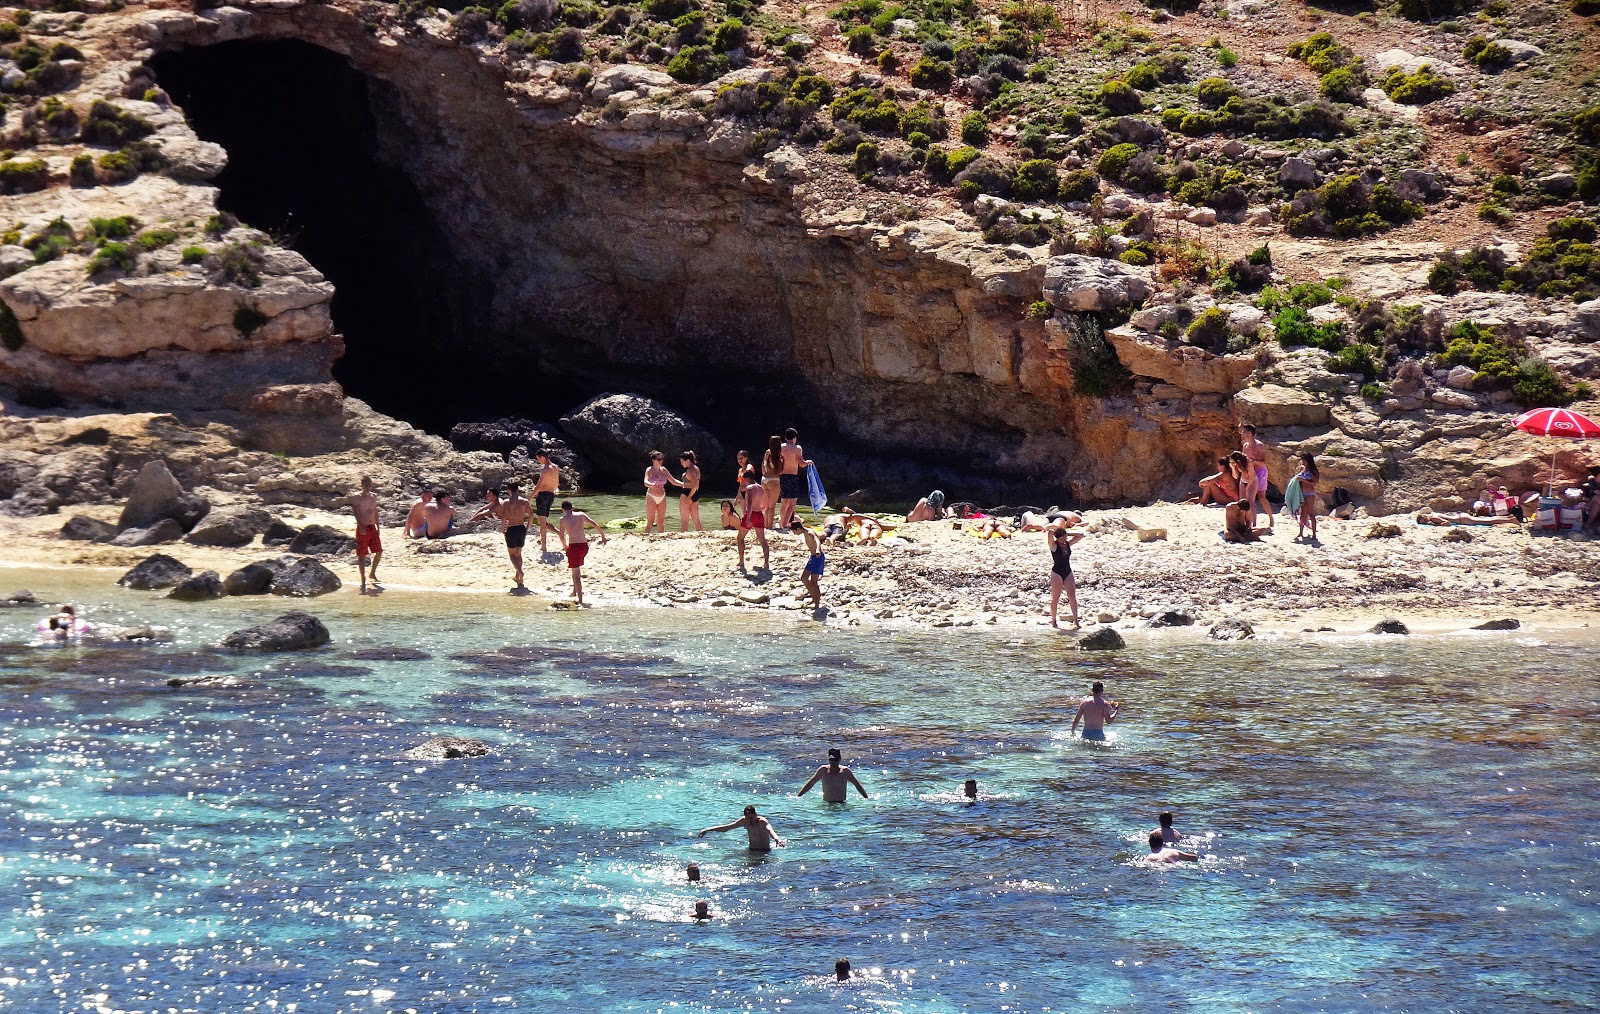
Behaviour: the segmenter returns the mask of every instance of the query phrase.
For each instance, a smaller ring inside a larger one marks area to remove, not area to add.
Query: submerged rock
[[[1213,640],[1226,641],[1234,641],[1252,639],[1255,635],[1253,627],[1250,623],[1241,619],[1229,618],[1217,622],[1208,630],[1208,637]]]
[[[1409,629],[1404,623],[1393,617],[1381,620],[1368,630],[1371,634],[1409,635]]]
[[[218,573],[213,570],[207,570],[179,582],[168,594],[168,598],[184,601],[200,601],[221,598],[225,593],[224,585]]]
[[[236,675],[230,674],[206,675],[187,677],[173,677],[167,680],[167,686],[174,688],[179,688],[191,686],[208,686],[229,687],[239,685],[241,681]]]
[[[1158,628],[1178,626],[1188,626],[1194,624],[1194,617],[1185,610],[1164,610],[1157,613],[1148,620],[1146,626],[1152,628]]]
[[[1511,630],[1519,629],[1521,625],[1519,620],[1512,618],[1502,618],[1488,621],[1473,627],[1474,630],[1490,631]]]
[[[342,580],[330,570],[314,559],[304,559],[279,571],[273,578],[269,589],[272,594],[302,597],[313,597],[333,592],[342,587]]]
[[[328,644],[332,637],[319,619],[308,613],[297,611],[284,614],[269,622],[242,629],[229,634],[221,642],[222,647],[237,651],[256,652],[290,651]]]
[[[124,587],[139,590],[153,590],[173,587],[192,575],[191,568],[172,557],[162,554],[156,554],[149,557],[125,573],[116,583]]]
[[[1122,636],[1112,627],[1102,627],[1094,631],[1083,635],[1077,638],[1075,646],[1078,650],[1089,651],[1118,650],[1126,647],[1126,643]]]
[[[232,572],[223,582],[224,593],[230,596],[266,594],[278,572],[282,569],[280,564],[272,563],[251,563]]]
[[[119,532],[115,525],[78,514],[69,519],[62,527],[60,537],[68,540],[97,542],[110,542]]]
[[[0,608],[21,607],[35,607],[45,605],[29,589],[20,589],[0,598]]]
[[[170,628],[148,625],[135,625],[131,626],[95,626],[92,636],[94,640],[133,643],[149,642],[154,643],[170,642],[173,638]]]
[[[486,756],[492,752],[488,744],[472,738],[452,736],[432,738],[404,752],[404,758],[416,760],[431,760],[454,759]]]
[[[355,541],[353,537],[339,530],[323,525],[312,524],[307,526],[294,536],[288,547],[290,552],[305,555],[342,555],[350,552],[354,549]]]

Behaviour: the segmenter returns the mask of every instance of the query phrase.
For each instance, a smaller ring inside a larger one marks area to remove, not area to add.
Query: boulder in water
[[[1185,610],[1163,610],[1158,612],[1148,620],[1146,626],[1152,628],[1158,628],[1180,626],[1188,626],[1194,624],[1194,617]]]
[[[272,546],[279,545],[288,546],[299,533],[299,530],[279,519],[274,519],[262,533],[262,541],[264,545]]]
[[[631,478],[647,461],[646,456],[652,449],[664,452],[668,462],[676,462],[682,451],[695,450],[702,469],[714,470],[722,465],[724,454],[722,446],[709,432],[658,401],[636,394],[604,394],[589,401],[572,414],[561,418],[560,425],[602,474],[615,478]]]
[[[1394,618],[1385,618],[1369,628],[1369,632],[1375,634],[1408,635],[1410,630],[1404,623]]]
[[[168,598],[184,601],[200,601],[221,598],[225,593],[223,581],[215,570],[207,570],[179,582],[168,594]]]
[[[487,743],[466,737],[450,736],[432,738],[404,752],[405,758],[415,760],[437,760],[466,758],[486,756],[492,752]]]
[[[1085,634],[1076,639],[1075,647],[1079,650],[1086,651],[1097,651],[1118,650],[1126,647],[1125,641],[1118,631],[1111,627],[1102,627],[1094,631]]]
[[[230,633],[221,642],[222,647],[238,651],[253,652],[288,651],[320,646],[329,643],[331,637],[325,626],[313,615],[300,611],[294,611],[280,616],[274,620]]]
[[[185,536],[184,541],[196,545],[227,547],[237,547],[247,545],[266,529],[272,521],[271,515],[260,507],[234,506],[215,509],[208,514]]]
[[[1213,640],[1226,641],[1236,641],[1254,638],[1255,633],[1251,624],[1241,619],[1233,618],[1227,618],[1217,622],[1208,630],[1208,637]]]
[[[1488,621],[1473,627],[1474,630],[1491,631],[1514,630],[1520,628],[1520,621],[1513,618],[1505,618]]]
[[[224,593],[230,596],[266,594],[278,572],[283,568],[274,561],[273,563],[251,563],[232,572],[223,582]]]
[[[161,544],[178,541],[184,534],[184,529],[180,523],[172,519],[162,519],[147,527],[125,529],[110,540],[109,545],[121,547],[136,547]]]
[[[123,587],[139,590],[153,590],[173,587],[193,574],[191,568],[172,557],[162,554],[156,554],[147,558],[124,574],[117,583]]]
[[[350,535],[328,526],[313,524],[305,527],[289,543],[289,552],[305,555],[342,555],[350,552],[354,549],[355,541]]]
[[[110,542],[119,532],[115,525],[81,515],[77,515],[69,519],[63,526],[60,533],[62,539],[93,542]]]
[[[337,575],[317,561],[309,558],[300,561],[279,571],[272,580],[270,590],[272,594],[300,597],[314,597],[335,591],[342,587],[342,581]]]
[[[170,628],[148,625],[135,625],[131,626],[94,626],[91,636],[93,640],[130,643],[163,643],[172,641],[172,634]]]
[[[210,504],[203,498],[191,493],[185,493],[164,462],[158,458],[146,463],[134,481],[117,526],[122,529],[147,528],[159,521],[169,519],[178,522],[184,531],[191,529],[210,509]]]
[[[27,607],[37,607],[45,605],[29,589],[20,589],[0,598],[0,608]]]

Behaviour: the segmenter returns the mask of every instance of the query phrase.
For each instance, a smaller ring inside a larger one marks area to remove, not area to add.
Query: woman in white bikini
[[[664,454],[660,451],[651,451],[649,457],[651,463],[644,474],[644,484],[646,488],[646,523],[645,534],[651,534],[653,528],[664,534],[665,526],[667,494],[665,488],[667,484],[681,485],[664,465]]]
[[[762,485],[765,492],[768,509],[767,528],[777,530],[778,505],[781,497],[781,475],[783,466],[782,437],[773,434],[769,439],[768,448],[762,459]]]

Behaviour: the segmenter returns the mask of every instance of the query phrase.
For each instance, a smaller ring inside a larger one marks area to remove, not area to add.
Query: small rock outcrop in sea
[[[184,491],[163,460],[155,459],[146,463],[134,481],[118,523],[120,529],[147,528],[160,521],[169,519],[178,523],[184,532],[189,530],[210,511],[210,504],[202,497]]]
[[[77,515],[70,518],[62,527],[60,537],[67,540],[97,542],[110,542],[119,532],[115,525],[81,515]]]
[[[414,760],[435,760],[468,758],[486,756],[492,752],[488,744],[472,738],[452,736],[432,738],[404,752],[403,757]]]
[[[192,575],[192,569],[175,558],[162,554],[156,554],[147,558],[125,573],[116,583],[124,587],[139,590],[155,590],[173,587]]]
[[[0,598],[0,608],[27,607],[35,607],[45,605],[29,589],[20,589]]]
[[[1515,630],[1521,627],[1520,621],[1513,618],[1503,618],[1484,622],[1473,627],[1474,630],[1489,631]]]
[[[165,643],[173,640],[170,628],[142,624],[129,626],[97,626],[93,633],[93,640],[136,644],[143,643]]]
[[[1076,639],[1074,647],[1079,650],[1088,651],[1095,651],[1118,650],[1126,647],[1126,643],[1120,633],[1111,627],[1102,627],[1094,631],[1084,634]]]
[[[1409,635],[1409,629],[1404,623],[1394,618],[1385,618],[1369,628],[1369,633],[1378,634]]]
[[[593,463],[597,471],[612,477],[632,477],[651,450],[663,451],[669,463],[676,463],[682,451],[691,450],[696,453],[702,469],[715,469],[724,461],[724,451],[719,441],[703,428],[660,402],[636,394],[605,394],[593,399],[559,421],[563,429]]]
[[[342,587],[342,581],[337,575],[317,561],[307,558],[283,569],[274,576],[269,589],[272,594],[300,597],[314,597],[333,592]]]
[[[331,636],[319,619],[309,613],[295,611],[284,614],[269,622],[242,629],[229,634],[221,642],[221,646],[232,650],[248,652],[267,652],[288,651],[320,646],[329,643]]]
[[[290,552],[305,555],[340,555],[351,552],[354,548],[355,543],[353,538],[342,531],[320,524],[313,524],[305,527],[291,540],[288,547]]]
[[[173,688],[180,688],[194,686],[230,687],[239,685],[240,681],[238,677],[232,674],[222,674],[218,675],[207,675],[180,677],[172,677],[167,680],[167,686]]]
[[[274,561],[270,563],[250,563],[230,573],[223,583],[225,594],[231,596],[265,594],[269,591],[275,577],[282,567]]]
[[[1157,613],[1147,621],[1146,626],[1152,628],[1158,628],[1180,626],[1188,626],[1194,624],[1194,618],[1189,612],[1182,610],[1164,610]]]
[[[223,582],[217,571],[207,570],[179,582],[172,589],[166,597],[182,601],[201,601],[222,598],[225,593]]]
[[[1227,618],[1217,622],[1208,630],[1208,637],[1213,640],[1226,641],[1235,641],[1251,639],[1256,635],[1251,624],[1241,619],[1233,618]]]
[[[272,523],[272,516],[262,508],[246,506],[229,506],[211,511],[184,537],[184,541],[196,545],[227,547],[238,547],[248,545]]]

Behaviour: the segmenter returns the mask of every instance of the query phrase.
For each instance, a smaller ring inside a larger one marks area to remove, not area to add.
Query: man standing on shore
[[[763,571],[770,568],[770,550],[765,533],[766,515],[763,510],[766,505],[766,492],[753,466],[747,466],[743,479],[744,486],[741,492],[744,508],[736,541],[740,570],[745,571],[745,542],[747,532],[753,531],[763,553]]]
[[[787,530],[792,523],[798,499],[802,491],[800,472],[805,463],[804,452],[799,444],[797,431],[792,427],[784,431],[784,442],[781,447],[780,494],[780,516],[777,527]]]
[[[804,796],[819,780],[822,784],[824,802],[842,803],[847,800],[848,786],[853,785],[863,798],[870,798],[849,767],[840,765],[841,753],[837,748],[829,748],[827,765],[818,768],[816,772],[798,792],[796,796]]]
[[[367,590],[369,574],[373,585],[377,586],[376,569],[382,555],[378,505],[370,477],[364,475],[361,481],[361,492],[352,499],[351,504],[356,527],[356,552],[361,579],[359,588],[363,594]],[[369,570],[368,557],[371,561]]]
[[[802,583],[807,592],[811,596],[813,609],[821,609],[822,595],[820,588],[820,579],[824,570],[826,559],[818,536],[806,527],[802,520],[796,519],[791,522],[791,531],[802,535],[805,540],[808,553],[808,558],[801,576]]]
[[[425,521],[426,513],[430,506],[432,495],[430,491],[424,490],[419,495],[419,500],[410,507],[406,521],[403,534],[405,538],[424,538],[427,534]]]
[[[1080,719],[1084,725],[1083,739],[1093,741],[1106,741],[1105,726],[1114,721],[1120,708],[1120,702],[1109,702],[1104,699],[1104,686],[1102,682],[1097,681],[1092,684],[1091,695],[1081,701],[1073,720],[1069,734],[1077,731]]]
[[[551,508],[560,483],[560,468],[552,461],[548,452],[542,449],[536,453],[539,470],[535,488],[534,506],[541,540],[541,555],[548,552],[547,537],[549,531],[556,528],[548,520]]]
[[[561,503],[562,511],[558,532],[564,544],[569,570],[572,576],[572,596],[580,607],[583,603],[581,572],[589,547],[585,526],[593,526],[599,533],[602,546],[606,543],[607,537],[602,527],[585,513],[574,509],[570,499]]]

